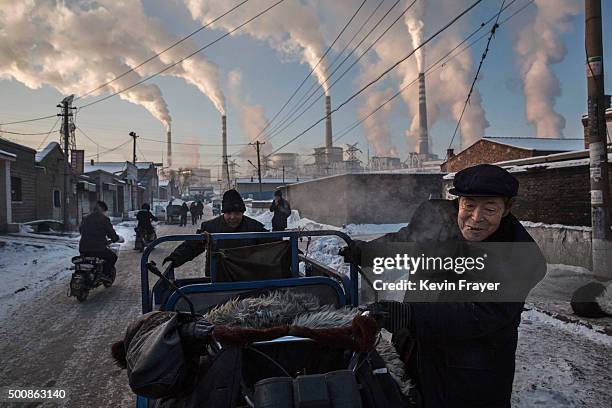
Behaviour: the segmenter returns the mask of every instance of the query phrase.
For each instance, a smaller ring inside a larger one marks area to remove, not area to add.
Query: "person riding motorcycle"
[[[158,221],[158,218],[153,215],[150,210],[150,206],[148,203],[144,203],[141,207],[141,211],[140,209],[136,216],[138,221],[137,228],[141,235],[154,233],[155,229],[151,223],[151,221]]]
[[[118,236],[106,214],[108,207],[104,201],[98,201],[92,213],[84,217],[79,229],[81,236],[79,244],[79,251],[82,256],[91,257],[97,257],[105,260],[103,269],[106,276],[111,276],[111,273],[117,260],[117,255],[107,247],[107,238],[114,242],[121,242],[122,238]]]

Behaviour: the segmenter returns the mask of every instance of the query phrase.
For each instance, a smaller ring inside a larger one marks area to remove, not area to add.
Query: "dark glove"
[[[344,258],[344,262],[359,265],[361,264],[361,251],[359,247],[353,243],[350,245],[344,247],[340,249],[338,254]]]
[[[379,328],[383,328],[394,334],[402,329],[409,330],[410,328],[411,309],[409,304],[395,301],[381,301],[370,304],[366,308],[370,313],[373,318],[377,321]]]
[[[181,324],[179,328],[179,332],[181,339],[187,342],[198,342],[205,341],[210,338],[214,327],[211,323],[206,320],[200,317],[199,319]]]
[[[165,258],[164,259],[162,263],[162,265],[164,265],[169,262],[171,263],[175,263],[175,262],[172,256],[171,255]]]

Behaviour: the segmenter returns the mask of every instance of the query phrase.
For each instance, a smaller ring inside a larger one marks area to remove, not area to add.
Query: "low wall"
[[[290,201],[292,209],[299,210],[301,216],[323,223],[339,226],[349,224],[384,224],[408,222],[417,206],[423,201],[441,196],[442,173],[424,174],[380,173],[358,173],[328,177],[289,185],[283,188],[285,197]]]
[[[562,264],[580,266],[590,270],[592,265],[591,244],[591,231],[589,227],[580,227],[539,224],[524,222],[523,224],[529,233],[539,245],[546,258],[547,262],[553,264]]]

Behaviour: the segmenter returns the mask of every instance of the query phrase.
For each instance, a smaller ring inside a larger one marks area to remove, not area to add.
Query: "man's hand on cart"
[[[179,328],[179,333],[182,340],[188,342],[199,342],[208,340],[212,334],[214,327],[212,324],[203,318],[199,318],[194,321],[187,322],[182,324]]]
[[[353,242],[348,246],[346,246],[340,249],[338,254],[344,258],[344,262],[359,265],[361,264],[361,251],[359,247]]]
[[[411,312],[410,305],[406,303],[394,301],[383,301],[385,300],[369,304],[365,308],[376,321],[380,329],[384,328],[392,334],[392,342],[402,359],[406,362],[411,353],[415,343],[415,339],[410,330],[411,322]]]

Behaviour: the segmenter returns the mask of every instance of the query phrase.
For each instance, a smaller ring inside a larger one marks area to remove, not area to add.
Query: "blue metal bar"
[[[342,239],[348,245],[352,244],[352,239],[346,234],[340,231],[332,230],[320,230],[318,231],[290,231],[268,232],[223,233],[218,233],[210,234],[213,250],[217,241],[225,240],[238,239],[277,238],[289,237],[296,240],[294,245],[297,245],[297,238],[304,236],[336,236]],[[148,245],[145,249],[142,256],[140,265],[141,271],[142,311],[146,313],[152,310],[152,297],[149,288],[148,272],[146,266],[151,252],[158,245],[165,242],[188,241],[204,241],[204,236],[197,234],[171,235],[160,237]],[[350,276],[351,284],[347,288],[353,306],[358,306],[358,276],[357,271],[353,264],[350,264]],[[211,264],[210,269],[212,282],[216,276],[216,271],[214,259],[214,249],[211,255]],[[294,270],[294,260],[297,260],[297,252],[293,254],[293,242],[292,244],[292,270]]]
[[[292,274],[295,278],[299,277],[299,270],[298,247],[298,242],[297,237],[292,237],[290,238],[291,244],[291,266]]]
[[[221,282],[214,284],[194,284],[181,287],[181,291],[185,294],[193,293],[222,292],[230,290],[243,290],[269,288],[288,288],[300,286],[319,285],[325,285],[330,287],[336,291],[340,302],[339,307],[346,306],[346,298],[341,287],[336,281],[326,277],[314,276],[316,277],[289,278],[287,279],[274,279],[259,281]],[[164,306],[164,310],[173,310],[180,297],[176,292],[172,292],[168,298]]]

